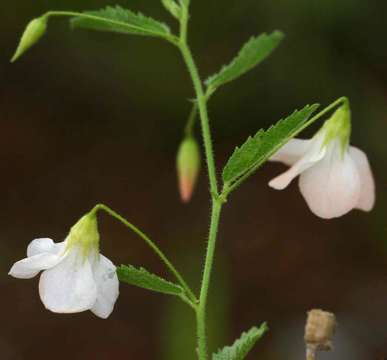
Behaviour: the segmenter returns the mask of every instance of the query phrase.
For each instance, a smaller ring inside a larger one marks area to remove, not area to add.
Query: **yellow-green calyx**
[[[43,36],[46,31],[48,18],[47,16],[43,16],[32,20],[27,26],[22,36],[18,46],[14,55],[11,60],[11,62],[16,61],[19,57],[36,43],[37,43],[42,36]]]
[[[339,139],[342,151],[344,152],[349,144],[351,131],[351,114],[349,104],[347,100],[341,107],[337,109],[330,119],[327,120],[321,130],[325,132],[325,135],[323,145],[324,146],[328,145],[331,141],[335,139]]]
[[[86,257],[92,252],[90,251],[98,252],[99,244],[99,236],[96,212],[92,211],[83,217],[72,227],[68,236],[68,240],[67,249],[70,249],[74,246],[80,247],[82,251],[83,256]]]

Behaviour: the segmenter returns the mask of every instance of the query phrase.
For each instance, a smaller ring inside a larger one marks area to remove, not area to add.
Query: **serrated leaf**
[[[265,334],[268,329],[267,324],[263,323],[259,328],[254,327],[247,332],[242,333],[241,337],[237,340],[231,346],[227,346],[220,350],[212,356],[212,360],[243,360],[254,346],[259,339]]]
[[[87,11],[82,13],[83,16],[74,17],[71,21],[72,28],[82,28],[100,31],[116,32],[117,33],[141,35],[168,38],[170,35],[170,28],[165,24],[139,13],[135,13],[130,10],[117,6],[113,7],[109,6],[103,9],[94,11]]]
[[[162,3],[165,8],[176,18],[179,19],[181,15],[181,9],[179,5],[173,0],[162,0]]]
[[[257,37],[252,37],[242,48],[238,54],[230,64],[226,65],[217,73],[208,78],[205,83],[210,88],[214,90],[220,86],[232,81],[241,76],[256,66],[269,56],[277,47],[283,38],[285,36],[279,31],[275,31],[269,35],[265,33]]]
[[[259,130],[254,137],[249,137],[243,145],[236,148],[233,154],[232,154],[223,170],[222,178],[225,183],[231,183],[251,169],[259,167],[282,146],[301,131],[312,114],[316,110],[319,105],[315,104],[306,106],[301,110],[296,110],[288,117],[279,121],[267,130]]]
[[[117,273],[120,281],[149,290],[170,295],[174,295],[179,296],[183,294],[184,290],[180,286],[176,284],[166,280],[156,275],[150,273],[143,268],[136,268],[130,265],[128,266],[122,265],[117,268]]]

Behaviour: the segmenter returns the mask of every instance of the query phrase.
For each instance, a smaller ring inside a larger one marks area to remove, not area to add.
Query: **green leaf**
[[[259,130],[254,137],[249,137],[243,145],[236,148],[233,154],[232,154],[223,170],[222,178],[224,182],[230,184],[251,169],[256,169],[266,161],[282,146],[304,129],[308,120],[314,111],[318,108],[318,104],[304,106],[303,110],[296,110],[291,115],[286,118],[281,120],[267,130]]]
[[[151,18],[145,16],[140,13],[135,13],[119,6],[111,7],[109,6],[103,9],[95,11],[89,11],[83,12],[81,16],[74,17],[71,21],[72,28],[82,28],[100,31],[116,32],[117,33],[141,35],[168,38],[171,36],[170,30],[167,25]]]
[[[257,37],[252,37],[242,48],[239,53],[230,64],[224,66],[218,73],[213,75],[206,80],[206,85],[213,90],[214,90],[220,86],[232,81],[241,76],[256,66],[269,56],[277,47],[283,38],[285,36],[279,31],[275,31],[269,35],[265,33]]]
[[[259,339],[265,334],[268,329],[267,324],[263,323],[259,328],[254,327],[247,332],[242,333],[241,337],[237,340],[236,340],[232,346],[227,346],[220,350],[212,356],[212,360],[243,360],[254,346]]]
[[[184,294],[184,290],[180,286],[148,272],[148,271],[143,268],[136,268],[130,265],[128,266],[122,265],[117,268],[117,273],[120,281],[149,290],[170,295],[180,296]]]
[[[162,0],[162,3],[165,8],[176,18],[179,19],[181,16],[181,9],[179,5],[173,0]]]
[[[179,1],[182,7],[183,6],[188,8],[190,4],[190,0],[179,0]]]

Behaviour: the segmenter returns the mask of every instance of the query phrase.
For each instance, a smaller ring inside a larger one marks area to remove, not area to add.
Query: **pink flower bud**
[[[196,182],[199,173],[200,167],[200,154],[199,147],[196,141],[193,137],[186,137],[180,145],[177,156],[177,170],[178,176],[179,188],[181,199],[185,204],[190,201]]]

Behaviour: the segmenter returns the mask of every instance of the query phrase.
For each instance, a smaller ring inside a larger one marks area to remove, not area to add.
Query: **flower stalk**
[[[195,308],[198,301],[196,297],[191,289],[186,282],[183,277],[168,258],[156,244],[143,232],[137,227],[113,210],[107,206],[103,204],[97,204],[92,211],[96,212],[100,210],[105,212],[123,224],[145,241],[145,242],[162,261],[180,284],[185,291],[188,297],[186,302],[188,301],[190,306]]]

